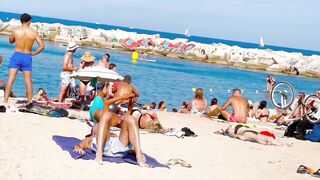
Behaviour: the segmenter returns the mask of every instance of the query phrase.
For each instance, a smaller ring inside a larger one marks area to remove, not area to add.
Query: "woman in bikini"
[[[270,114],[268,109],[267,106],[267,102],[265,101],[261,101],[259,106],[258,109],[255,114],[255,118],[258,119],[263,122],[268,122],[269,120],[269,114]]]
[[[149,132],[158,133],[164,133],[168,130],[162,127],[164,126],[161,125],[157,115],[155,111],[148,111],[136,109],[133,109],[132,114],[132,115],[136,121],[139,128],[148,130]]]
[[[235,126],[230,125],[226,130],[217,131],[213,133],[218,134],[227,135],[230,137],[238,139],[245,141],[255,142],[256,143],[265,145],[284,146],[284,145],[291,146],[293,145],[291,144],[281,143],[277,141],[276,140],[276,136],[272,133],[268,131],[256,131],[252,129],[245,125],[239,124]]]
[[[160,101],[158,105],[158,111],[164,112],[168,112],[167,111],[166,103],[164,101]]]
[[[92,67],[92,66],[94,63],[95,57],[91,55],[91,54],[88,50],[81,58],[82,61],[80,65],[80,69],[83,69],[87,67]],[[87,87],[88,89],[90,85],[90,81],[88,80],[80,80],[80,96],[82,103],[85,99],[85,98]]]
[[[188,109],[191,113],[192,114],[199,114],[201,115],[205,113],[207,109],[207,102],[205,98],[204,97],[204,93],[202,88],[197,88],[195,92],[195,96],[194,98],[190,103],[188,107]]]

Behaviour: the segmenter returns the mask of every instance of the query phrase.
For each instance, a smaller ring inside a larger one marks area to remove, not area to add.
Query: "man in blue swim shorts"
[[[4,102],[6,104],[8,103],[8,99],[18,72],[18,71],[22,71],[24,76],[26,87],[26,94],[28,102],[32,103],[32,57],[40,53],[44,50],[44,45],[42,41],[37,32],[30,28],[31,20],[31,15],[25,13],[20,16],[20,20],[22,24],[21,28],[15,30],[9,38],[9,42],[12,44],[15,43],[16,45],[15,52],[12,56],[10,60],[9,69],[9,75],[5,93]],[[39,47],[35,52],[32,52],[32,47],[35,41],[36,41]]]

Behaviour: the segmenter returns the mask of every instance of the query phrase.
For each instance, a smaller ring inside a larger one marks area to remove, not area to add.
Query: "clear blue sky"
[[[73,1],[63,0],[46,1],[44,0],[1,0],[0,5],[0,11],[17,12],[17,13],[26,12],[37,15],[67,19],[101,23],[106,24],[123,26],[162,31],[183,33],[187,27],[191,34],[216,38],[258,43],[260,36],[264,37],[265,44],[307,49],[320,51],[320,15],[319,11],[320,7],[320,0],[270,0],[266,1],[262,0],[116,0],[112,1],[100,0],[92,0],[88,1],[82,0]]]

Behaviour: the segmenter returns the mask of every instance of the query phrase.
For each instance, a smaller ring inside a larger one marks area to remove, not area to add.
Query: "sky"
[[[0,0],[0,11],[13,12],[19,13],[26,12],[35,15],[90,22],[98,22],[102,24],[114,25],[169,32],[179,33],[184,34],[186,27],[192,35],[196,35],[221,39],[258,43],[262,35],[265,44],[320,51],[320,25],[319,21],[320,17],[320,0],[203,0],[118,0],[114,1],[102,0],[92,0],[88,1],[82,0],[73,1],[63,0],[48,1],[40,0]]]

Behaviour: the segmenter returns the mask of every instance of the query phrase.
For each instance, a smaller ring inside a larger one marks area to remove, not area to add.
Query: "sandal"
[[[319,168],[316,172],[311,175],[311,176],[320,178],[320,170]]]
[[[166,164],[166,166],[175,165],[179,164],[183,167],[190,168],[192,167],[192,165],[181,159],[170,159]]]
[[[308,170],[308,167],[304,166],[305,165],[300,165],[297,170],[297,173],[304,174],[306,174]]]

